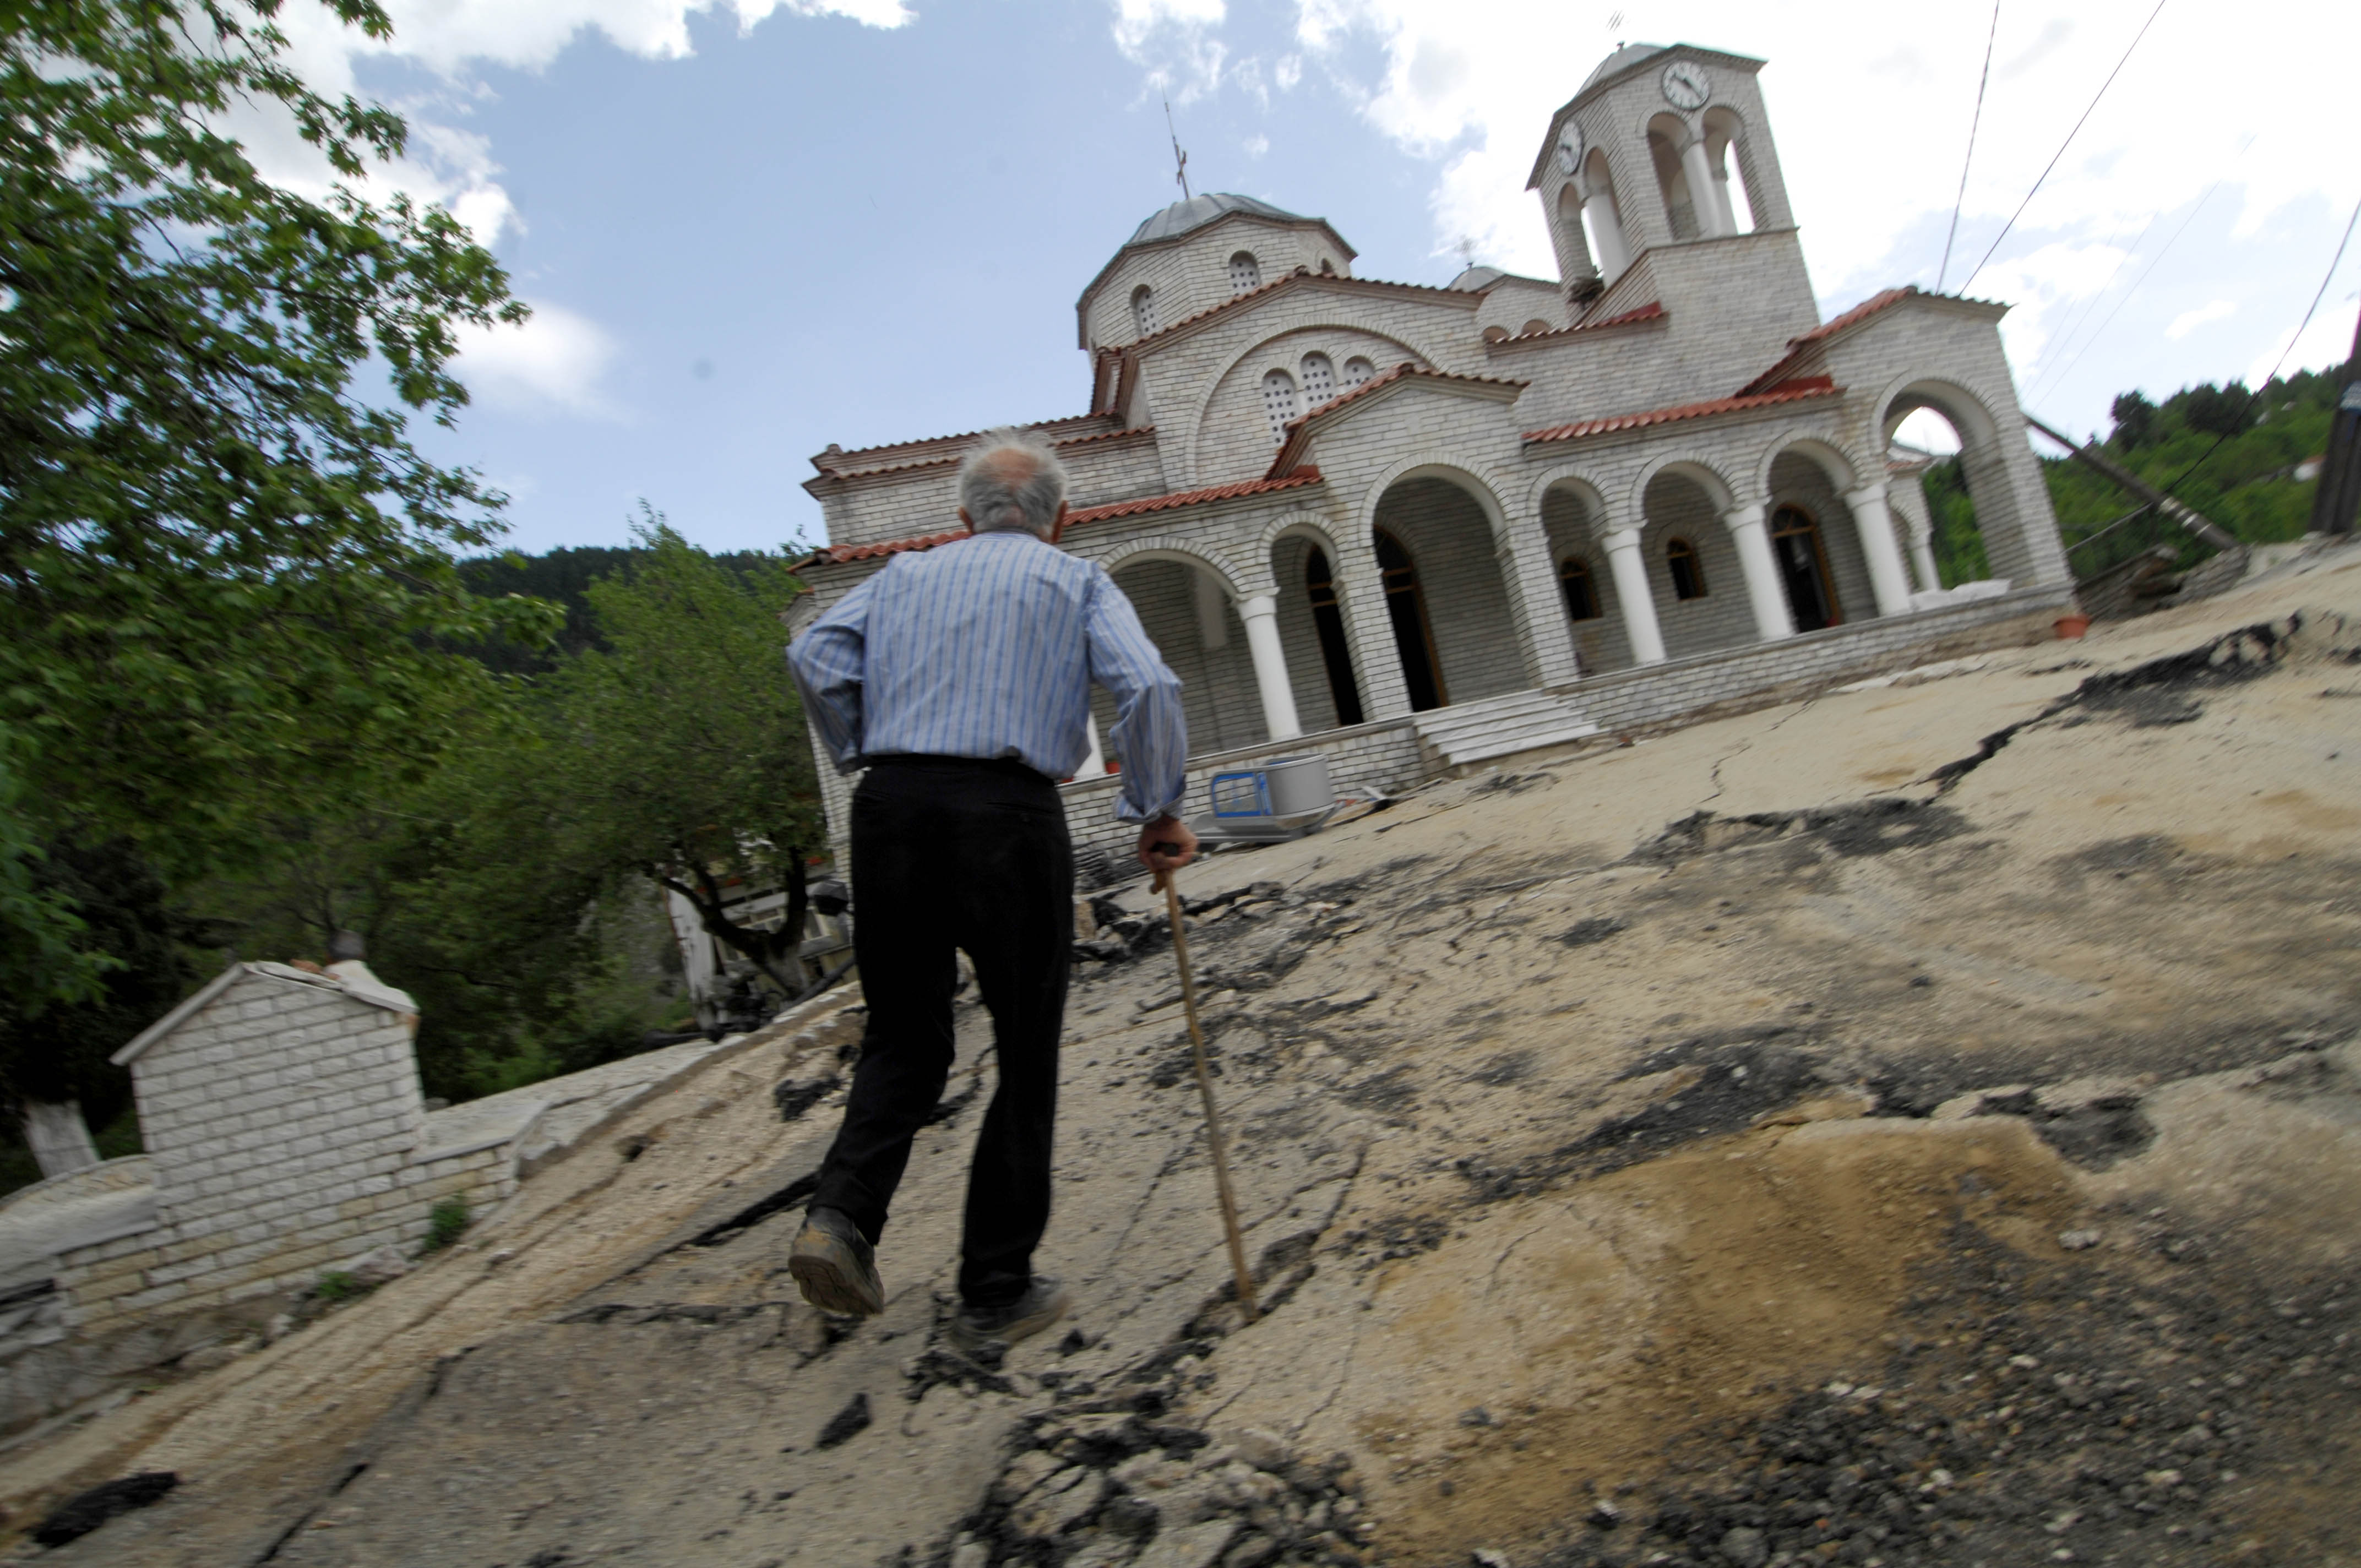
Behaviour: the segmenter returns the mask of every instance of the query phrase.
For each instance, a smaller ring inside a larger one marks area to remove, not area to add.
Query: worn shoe
[[[848,1215],[830,1208],[813,1207],[793,1245],[787,1267],[807,1302],[824,1311],[858,1316],[873,1316],[883,1311],[884,1298],[873,1247]]]
[[[1025,1294],[1010,1304],[994,1308],[962,1306],[952,1322],[949,1338],[961,1352],[972,1354],[989,1344],[1010,1345],[1043,1330],[1065,1315],[1070,1304],[1069,1294],[1056,1278],[1036,1275]]]

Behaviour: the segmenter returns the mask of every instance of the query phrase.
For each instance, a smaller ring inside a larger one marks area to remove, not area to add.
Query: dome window
[[[1323,354],[1316,352],[1305,355],[1301,363],[1305,404],[1308,409],[1316,409],[1336,396],[1337,389],[1332,361]]]
[[[1152,289],[1146,285],[1142,285],[1134,291],[1131,296],[1131,306],[1136,327],[1139,335],[1143,337],[1154,334],[1160,327]]]
[[[1347,359],[1344,367],[1343,384],[1346,390],[1357,389],[1375,377],[1375,367],[1372,361],[1366,357],[1356,356]]]
[[[1261,286],[1261,275],[1257,258],[1249,252],[1243,250],[1233,255],[1228,260],[1228,273],[1234,294],[1242,294]]]
[[[1284,442],[1287,426],[1299,413],[1298,389],[1294,379],[1286,370],[1275,369],[1267,373],[1262,381],[1263,402],[1274,442]]]

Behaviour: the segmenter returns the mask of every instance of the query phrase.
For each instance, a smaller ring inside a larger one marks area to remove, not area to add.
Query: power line
[[[2166,0],[2158,0],[2157,5],[2068,136],[1977,267],[1961,284],[1963,293],[1987,264],[2051,173],[2119,73],[2166,4]]]
[[[2233,429],[2244,430],[2246,418],[2265,389],[2275,380],[2318,310],[2343,259],[2357,223],[2361,223],[2361,203],[2356,203],[2333,258],[2311,305],[2268,376],[2250,393]],[[2174,492],[2229,440],[2232,433],[2225,432],[2167,487],[2163,487],[2168,494]]]
[[[1995,0],[1982,74],[1980,79],[1958,193],[1938,280],[1937,293],[1941,291],[1959,226],[1974,146],[1980,126],[1981,111],[1987,89],[2000,9],[1999,0]]]

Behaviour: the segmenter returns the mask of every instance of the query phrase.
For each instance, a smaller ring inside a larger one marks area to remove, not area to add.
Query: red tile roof
[[[1651,302],[1643,305],[1600,321],[1579,323],[1568,327],[1542,332],[1519,334],[1487,345],[1492,347],[1539,342],[1549,339],[1668,318],[1668,313],[1660,302]]]
[[[1369,380],[1310,410],[1285,424],[1282,443],[1265,478],[1277,479],[1290,473],[1306,443],[1309,422],[1366,398],[1396,382],[1413,378],[1452,383],[1521,389],[1531,383],[1521,380],[1437,371],[1405,361],[1372,377]]]
[[[1575,439],[1631,430],[1688,419],[1711,416],[1837,394],[1840,391],[1828,377],[1799,378],[1764,392],[1708,400],[1576,422],[1523,433],[1521,440],[1530,443]]]
[[[1321,482],[1323,477],[1317,468],[1306,466],[1279,478],[1261,478],[1231,484],[1112,503],[1072,511],[1068,525],[1072,526],[1205,503],[1289,489]]]
[[[964,458],[965,450],[956,450],[940,455],[917,458],[911,461],[872,467],[840,468],[830,461],[856,455],[849,453],[821,454],[811,460],[823,477],[834,478],[864,478],[941,466],[954,466]],[[1048,444],[1060,451],[1086,444],[1154,433],[1154,426],[1142,426],[1050,438]],[[977,432],[961,435],[897,444],[916,448],[977,440],[985,433]],[[1018,426],[1038,433],[1045,426]],[[889,451],[895,448],[880,447],[864,450],[871,452]],[[1076,421],[1054,421],[1048,424],[1071,423]],[[1104,420],[1105,415],[1082,416]]]
[[[1267,478],[1115,502],[1072,510],[1067,526],[1071,527],[1194,505],[1290,489],[1319,483],[1323,478],[1317,467],[1306,467],[1282,478]],[[931,548],[970,537],[969,530],[958,529],[913,538],[858,545],[828,545],[795,564],[799,567],[826,564],[843,564]]]

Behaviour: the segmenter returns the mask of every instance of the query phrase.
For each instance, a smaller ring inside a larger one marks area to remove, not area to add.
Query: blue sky
[[[1830,313],[1892,282],[1933,284],[1960,178],[1990,10],[1854,5],[1627,6],[1612,32],[1608,6],[1422,0],[1067,0],[1063,3],[726,0],[415,0],[383,49],[294,15],[298,56],[315,80],[392,102],[412,119],[413,158],[383,178],[450,203],[499,253],[536,321],[471,345],[463,366],[478,401],[432,448],[507,488],[514,547],[621,543],[642,497],[708,548],[774,548],[818,532],[818,508],[800,488],[812,453],[1080,411],[1088,389],[1071,309],[1077,292],[1141,219],[1176,196],[1161,99],[1170,96],[1195,190],[1234,190],[1329,218],[1358,249],[1360,275],[1440,283],[1473,255],[1519,270],[1548,271],[1542,220],[1522,180],[1547,117],[1620,38],[1687,40],[1768,58],[1763,79],[1823,310]],[[2077,429],[2101,429],[2114,392],[2265,373],[2289,345],[2361,191],[2333,79],[2261,48],[2224,50],[2215,13],[2169,5],[1970,292],[2017,302],[2005,331],[2026,406]],[[1974,267],[2151,11],[2141,1],[2004,11],[1949,286]],[[2289,364],[2332,363],[2351,340],[2361,266],[2356,246]],[[2361,8],[2281,6],[2274,30],[2324,60],[2361,46]],[[264,165],[304,177],[287,149],[258,133]]]

